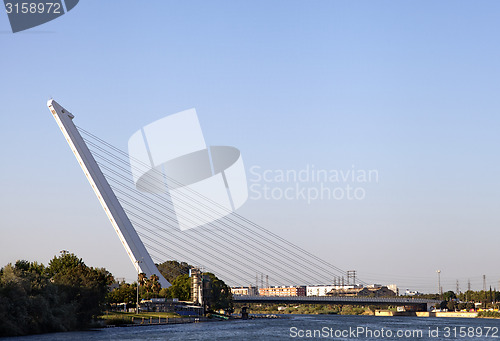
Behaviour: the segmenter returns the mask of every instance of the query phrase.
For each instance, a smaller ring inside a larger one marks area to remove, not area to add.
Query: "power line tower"
[[[459,284],[459,280],[457,278],[456,283],[456,294],[458,295],[460,292]]]
[[[486,292],[486,275],[483,275],[483,291]]]
[[[355,285],[356,275],[356,270],[350,270],[346,272],[347,276],[347,285],[351,284]],[[352,279],[352,284],[351,282]]]
[[[269,277],[270,276],[266,275],[266,287],[269,288]]]

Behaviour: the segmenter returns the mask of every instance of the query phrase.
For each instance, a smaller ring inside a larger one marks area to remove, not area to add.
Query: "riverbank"
[[[119,327],[142,326],[154,325],[171,324],[195,323],[211,321],[212,319],[205,317],[198,316],[194,317],[182,317],[175,313],[155,312],[141,313],[137,314],[133,313],[115,312],[111,313],[108,313],[99,317],[98,322],[98,326],[103,327]]]
[[[401,312],[386,310],[375,310],[375,316],[403,316],[426,317],[446,317],[475,318],[478,316],[478,312],[408,312],[410,311]]]
[[[282,305],[272,304],[257,304],[253,303],[247,304],[235,303],[235,313],[240,312],[243,306],[247,306],[249,314],[296,314],[300,315],[304,314],[309,315],[374,315],[374,311],[380,308],[374,306],[360,307],[349,305],[338,305],[328,304],[324,305],[306,304],[295,305],[289,304]]]
[[[362,339],[368,339],[367,333],[379,333],[383,330],[392,332],[393,337],[385,339],[392,340],[398,339],[398,333],[410,332],[416,337],[399,338],[409,340],[444,340],[447,332],[452,332],[459,321],[459,326],[468,329],[474,330],[474,336],[463,340],[485,340],[486,333],[498,335],[499,329],[498,320],[473,318],[467,319],[440,318],[398,317],[351,316],[345,315],[303,315],[291,314],[277,318],[266,318],[243,320],[237,319],[227,323],[206,323],[200,324],[190,323],[167,325],[156,325],[142,326],[135,328],[103,328],[77,332],[57,333],[0,339],[2,341],[76,341],[99,340],[113,341],[134,340],[154,341],[159,340],[179,341],[190,340],[249,340],[270,341],[292,339],[293,333],[321,330],[326,327],[328,332],[332,331],[334,336],[328,339],[341,339],[343,336],[335,337],[335,333],[348,333],[352,330],[363,332],[358,337],[344,338],[349,340]],[[429,336],[430,331],[440,334],[438,338]],[[459,339],[450,337],[446,339]]]

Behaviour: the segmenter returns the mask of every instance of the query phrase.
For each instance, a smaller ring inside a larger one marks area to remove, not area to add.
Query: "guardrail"
[[[144,317],[138,318],[131,317],[131,324],[136,325],[145,325],[168,324],[176,324],[191,323],[195,323],[202,322],[208,320],[204,317],[188,317],[176,318],[154,317]]]
[[[233,301],[237,302],[240,301],[259,301],[263,302],[268,301],[284,301],[282,302],[291,301],[296,302],[300,301],[315,302],[343,302],[348,303],[350,302],[355,303],[364,302],[371,303],[369,302],[378,303],[396,303],[419,304],[439,303],[439,300],[424,299],[420,298],[386,297],[350,297],[328,296],[271,296],[233,295]]]

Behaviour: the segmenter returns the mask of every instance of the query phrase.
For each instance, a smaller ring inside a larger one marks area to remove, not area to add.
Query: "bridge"
[[[166,163],[154,162],[151,149],[141,136],[143,147],[136,149],[144,151],[147,155],[143,160],[130,155],[95,135],[74,124],[75,116],[53,100],[48,100],[48,106],[51,112],[103,208],[137,272],[157,276],[162,287],[170,287],[169,283],[155,266],[168,260],[178,259],[203,268],[205,272],[212,272],[231,286],[241,286],[260,281],[263,287],[264,275],[267,283],[282,286],[298,283],[313,285],[317,283],[343,283],[347,277],[347,284],[370,284],[352,275],[352,271],[346,271],[291,242],[201,193],[189,188],[182,192],[183,206],[178,211],[172,200],[171,189],[188,187],[164,171]],[[292,297],[235,297],[235,302],[254,303],[290,303],[380,305],[428,305],[438,301],[401,298]],[[184,221],[199,222],[211,221],[195,228],[182,229],[179,218]],[[139,185],[136,174],[145,174],[151,172],[152,176]],[[175,146],[175,142],[169,145],[160,144],[154,149],[162,155],[164,148]],[[225,196],[229,188],[224,176],[225,187],[221,187]],[[165,135],[164,130],[154,130],[159,137]],[[156,187],[159,180],[163,187],[161,191]],[[191,115],[192,121],[199,125],[196,117]],[[145,192],[145,187],[156,190]],[[168,131],[176,128],[168,125]],[[205,153],[208,149],[199,149]]]
[[[428,311],[431,305],[442,302],[438,300],[411,298],[395,297],[381,298],[383,297],[346,297],[324,296],[253,296],[235,295],[233,298],[233,302],[238,303],[284,304],[325,304],[348,305],[369,305],[416,306],[417,310]]]

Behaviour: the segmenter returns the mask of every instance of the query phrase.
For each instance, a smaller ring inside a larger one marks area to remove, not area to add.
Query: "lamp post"
[[[136,314],[140,313],[139,312],[139,282],[140,270],[139,263],[141,263],[141,261],[137,260],[136,259],[138,275],[137,278],[137,283],[136,300]]]
[[[440,282],[440,276],[441,270],[438,270],[436,271],[438,275],[438,294],[440,295],[440,299],[442,299],[442,290]]]

